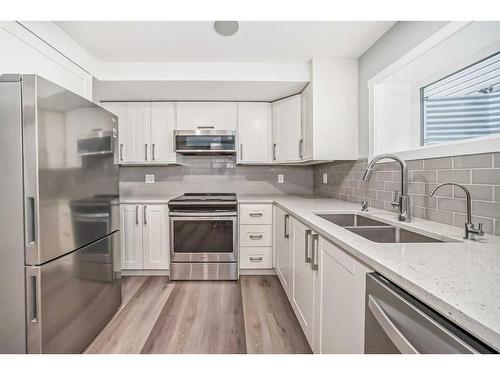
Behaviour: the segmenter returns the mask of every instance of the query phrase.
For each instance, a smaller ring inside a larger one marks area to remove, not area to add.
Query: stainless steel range
[[[175,280],[238,280],[238,241],[237,202],[236,195],[232,193],[189,193],[169,201],[170,217],[170,279]]]

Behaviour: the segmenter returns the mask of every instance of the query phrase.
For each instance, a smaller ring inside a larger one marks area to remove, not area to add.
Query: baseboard
[[[254,276],[261,275],[276,275],[275,269],[240,269],[240,272],[239,272],[241,276],[251,276],[256,275]]]
[[[155,269],[151,270],[122,270],[122,276],[169,276],[170,272],[168,269]]]

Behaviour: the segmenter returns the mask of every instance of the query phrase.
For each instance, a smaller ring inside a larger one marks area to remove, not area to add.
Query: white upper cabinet
[[[305,161],[312,160],[313,158],[313,108],[312,83],[309,83],[302,93],[302,102],[301,125],[302,149],[301,159]]]
[[[238,155],[238,163],[268,163],[272,162],[272,112],[270,103],[262,103],[242,102],[238,104],[238,138],[239,142]]]
[[[151,151],[150,148],[150,127],[151,105],[150,103],[127,103],[127,117],[125,125],[125,128],[121,127],[120,130],[125,132],[125,145],[124,162],[145,162],[150,160]]]
[[[312,81],[306,90],[306,96],[311,96],[304,103],[307,112],[304,117],[304,129],[308,129],[305,134],[313,137],[310,141],[306,138],[305,143],[312,142],[312,159],[316,161],[337,160],[355,160],[358,156],[358,113],[357,60],[353,59],[312,59]]]
[[[175,163],[176,159],[173,143],[173,133],[176,128],[175,115],[175,104],[172,102],[160,102],[156,103],[142,102],[102,102],[102,106],[113,113],[118,117],[118,154],[117,158],[120,164],[162,164]]]
[[[302,139],[301,116],[302,99],[300,94],[299,94],[272,103],[273,133],[273,159],[277,162],[292,162],[301,160],[301,156],[303,144]]]
[[[233,102],[176,102],[177,118],[177,130],[196,130],[200,129],[217,130],[236,130],[237,124],[237,103]]]
[[[154,163],[167,163],[176,161],[176,155],[174,149],[174,130],[176,129],[175,114],[175,104],[172,102],[159,102],[157,103],[151,103],[151,161]]]

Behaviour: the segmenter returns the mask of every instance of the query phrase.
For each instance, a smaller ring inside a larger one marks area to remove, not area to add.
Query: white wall
[[[368,90],[367,84],[368,80],[437,31],[449,22],[409,21],[398,22],[361,56],[358,61],[358,139],[359,157],[364,157],[368,156],[369,150],[369,115],[368,111],[369,107]]]

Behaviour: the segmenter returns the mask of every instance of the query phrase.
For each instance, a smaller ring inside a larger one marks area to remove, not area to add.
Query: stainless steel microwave
[[[236,132],[227,130],[200,129],[196,130],[182,130],[174,131],[175,152],[182,154],[235,154],[236,152],[235,146],[236,138]]]

